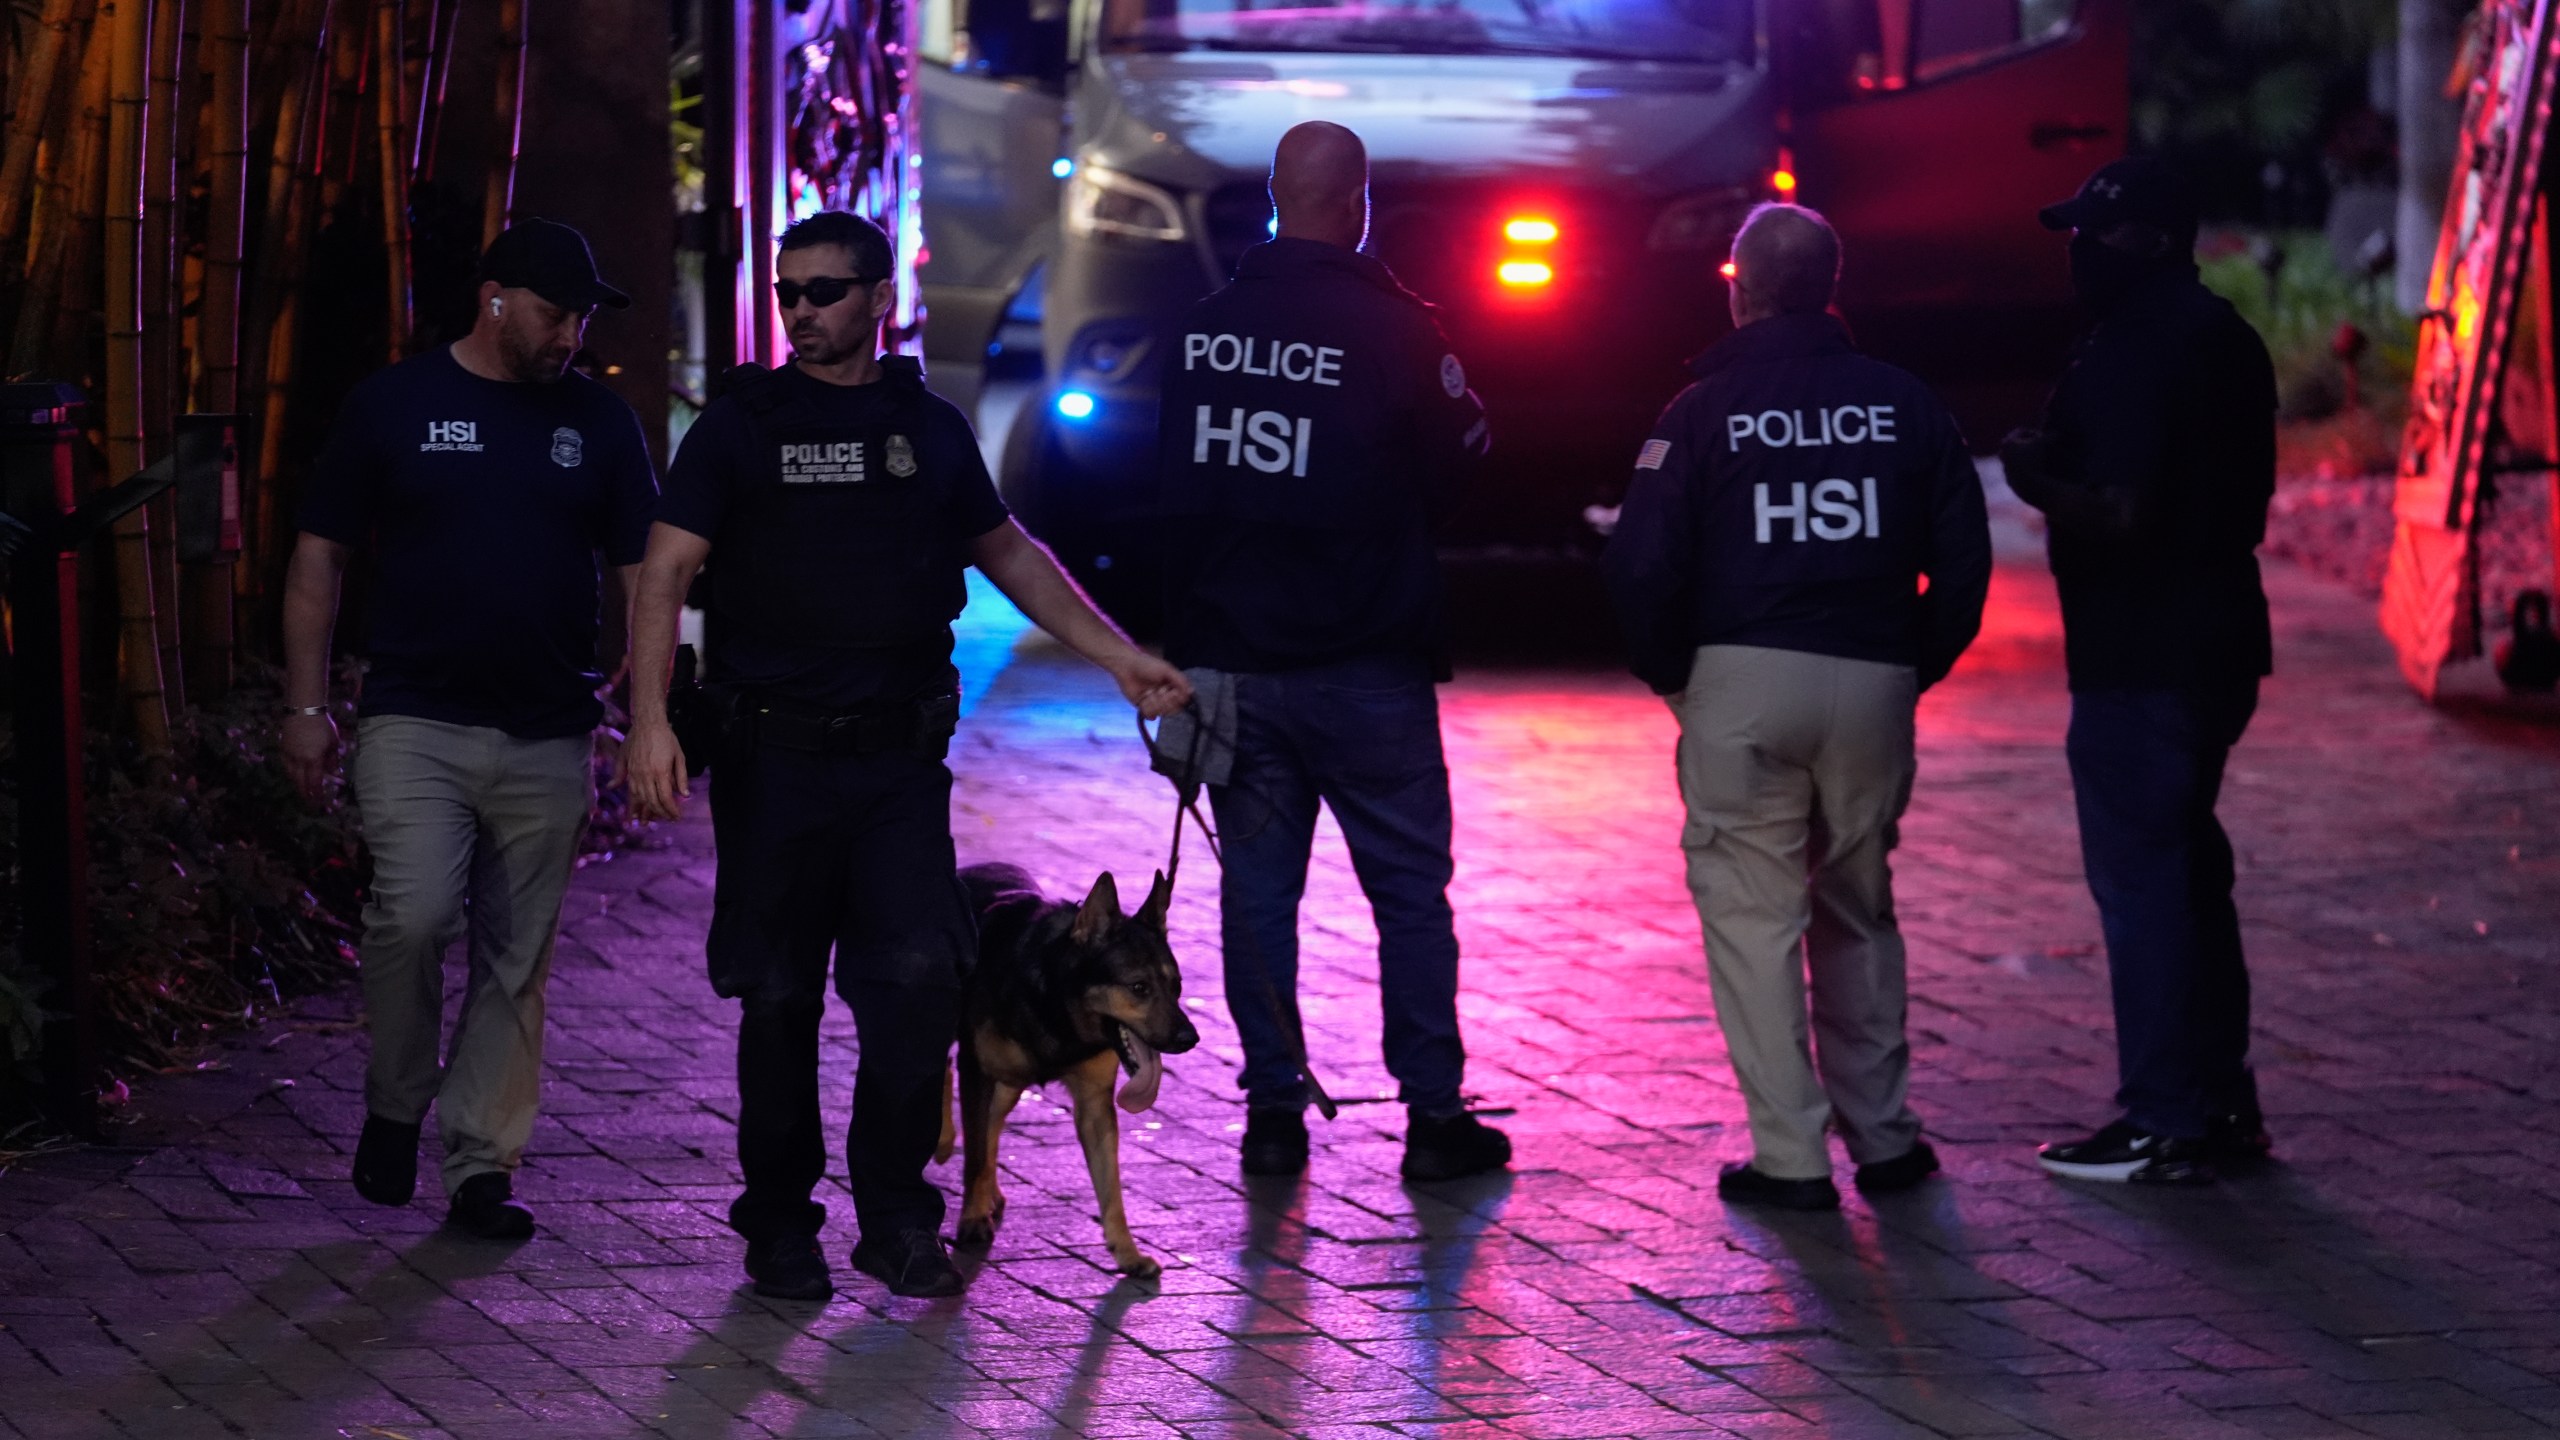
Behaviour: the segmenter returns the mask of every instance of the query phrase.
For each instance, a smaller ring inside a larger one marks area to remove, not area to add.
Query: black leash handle
[[[1240,927],[1251,962],[1249,968],[1261,983],[1262,995],[1283,1028],[1292,1058],[1317,1110],[1329,1121],[1337,1119],[1339,1108],[1312,1068],[1300,1020],[1294,1006],[1284,1006],[1268,962],[1253,940],[1249,927]],[[1199,808],[1201,784],[1175,777],[1176,805],[1166,871],[1168,899],[1178,881],[1184,820],[1187,815],[1199,830],[1222,871],[1225,863],[1219,837]],[[1187,774],[1196,774],[1201,746],[1208,728],[1195,700],[1184,707],[1193,715],[1193,734],[1184,767]],[[1153,745],[1142,713],[1136,723],[1143,742]]]

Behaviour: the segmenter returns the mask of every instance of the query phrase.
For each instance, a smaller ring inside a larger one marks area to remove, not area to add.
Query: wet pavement
[[[1123,1132],[1130,1218],[1160,1282],[1111,1274],[1062,1094],[1027,1097],[1006,1139],[1007,1222],[962,1300],[898,1301],[845,1265],[851,1207],[830,1182],[839,1296],[824,1307],[754,1299],[719,1217],[733,1187],[730,1012],[700,977],[713,857],[701,810],[576,882],[555,977],[545,1109],[520,1185],[542,1233],[512,1251],[439,1235],[440,1202],[382,1211],[356,1198],[345,1175],[362,1105],[352,996],[325,997],[220,1049],[221,1070],[143,1085],[123,1145],[28,1161],[0,1178],[0,1436],[1311,1436],[2425,1436],[2560,1429],[2560,941],[2560,729],[2481,707],[2431,712],[2405,696],[2361,600],[2277,567],[2280,671],[2233,766],[2227,801],[2260,1000],[2258,1059],[2279,1161],[2205,1191],[2154,1193],[2052,1182],[2032,1165],[2032,1144],[2109,1119],[2112,1054],[2095,917],[2081,884],[2059,741],[2066,709],[2050,585],[2012,556],[1982,644],[1921,710],[1921,778],[1896,869],[1912,960],[1915,1097],[1950,1171],[1919,1193],[1802,1218],[1729,1212],[1712,1193],[1716,1165],[1747,1150],[1681,878],[1665,708],[1599,664],[1472,669],[1443,693],[1456,792],[1470,1090],[1518,1139],[1510,1175],[1420,1188],[1395,1179],[1402,1120],[1377,1057],[1371,928],[1333,830],[1323,835],[1306,914],[1308,1015],[1318,1067],[1345,1105],[1302,1183],[1244,1183],[1233,1160],[1241,1118],[1215,960],[1214,869],[1194,848],[1172,918],[1205,1046],[1173,1062],[1161,1105]],[[985,606],[964,637],[976,698],[955,754],[963,857],[1022,863],[1054,891],[1082,891],[1099,868],[1139,882],[1162,858],[1171,804],[1103,679]],[[849,1089],[851,1033],[830,1020],[831,1106]]]

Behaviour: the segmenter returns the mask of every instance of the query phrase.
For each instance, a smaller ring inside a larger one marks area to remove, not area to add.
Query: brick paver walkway
[[[756,1301],[717,1217],[732,1187],[729,1013],[699,978],[712,858],[700,815],[577,882],[556,979],[545,1112],[522,1183],[543,1233],[514,1252],[439,1236],[436,1208],[372,1209],[346,1183],[362,1055],[339,996],[225,1047],[226,1070],[145,1086],[126,1146],[41,1159],[0,1179],[0,1433],[39,1436],[1007,1435],[1380,1437],[1702,1435],[2425,1436],[2560,1426],[2560,1135],[2555,1135],[2560,734],[2512,718],[2424,710],[2403,694],[2361,602],[2279,569],[2281,672],[2233,769],[2228,802],[2261,1001],[2259,1060],[2281,1164],[2201,1193],[2055,1184],[2032,1166],[2032,1143],[2107,1118],[2112,1069],[2103,973],[2064,786],[2057,622],[2040,573],[2010,564],[1983,644],[1922,712],[1922,775],[1898,868],[1912,958],[1918,1101],[1952,1173],[1919,1194],[1814,1218],[1746,1216],[1713,1198],[1714,1167],[1745,1147],[1680,874],[1664,708],[1602,670],[1471,673],[1445,693],[1457,793],[1471,1087],[1520,1141],[1512,1175],[1416,1190],[1394,1179],[1401,1114],[1383,1103],[1366,917],[1332,839],[1309,903],[1309,1010],[1320,1067],[1347,1107],[1303,1183],[1242,1184],[1207,859],[1191,872],[1173,919],[1206,1039],[1124,1145],[1135,1232],[1169,1266],[1159,1285],[1117,1282],[1106,1264],[1080,1160],[1058,1099],[1027,1099],[1008,1140],[1010,1218],[965,1300],[900,1302],[843,1267],[849,1206],[828,1234],[845,1290],[827,1307]],[[962,848],[1079,890],[1099,867],[1141,879],[1161,855],[1168,792],[1143,770],[1125,713],[1097,678],[1038,641],[1020,644],[978,702],[958,751]],[[1010,632],[978,627],[972,667],[1003,663]],[[848,1076],[850,1033],[835,1023],[828,1063]]]

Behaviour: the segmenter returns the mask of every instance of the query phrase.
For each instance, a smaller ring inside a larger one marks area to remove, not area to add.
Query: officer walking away
[[[548,976],[558,913],[591,802],[591,735],[598,721],[599,551],[630,590],[657,490],[637,416],[605,387],[566,370],[596,306],[627,307],[627,297],[598,278],[584,237],[568,226],[535,219],[508,229],[486,251],[473,330],[454,344],[397,364],[358,384],[338,414],[304,500],[283,610],[289,712],[280,737],[285,763],[305,795],[317,797],[338,756],[339,737],[326,707],[332,630],[349,555],[369,545],[374,574],[350,788],[375,865],[360,947],[371,1051],[353,1185],[375,1204],[406,1205],[414,1193],[421,1120],[432,1101],[439,1115],[450,1226],[487,1239],[520,1239],[533,1233],[530,1212],[512,1201],[512,1181],[535,1118]],[[441,1050],[442,959],[469,916],[469,984],[449,1053]]]
[[[811,1196],[826,1164],[819,1101],[819,1028],[832,953],[836,989],[854,1013],[860,1052],[846,1153],[860,1237],[852,1262],[900,1295],[951,1295],[963,1287],[939,1233],[945,1197],[923,1173],[940,1136],[943,1077],[958,1029],[961,978],[974,950],[974,921],[956,878],[946,751],[960,708],[950,625],[965,603],[964,569],[974,563],[1035,622],[1096,663],[1151,717],[1181,708],[1191,691],[1179,671],[1137,649],[1094,610],[999,501],[967,420],[927,389],[913,359],[879,355],[880,329],[895,300],[892,243],[876,224],[833,211],[797,222],[781,238],[775,290],[797,360],[712,402],[683,440],[649,539],[634,615],[634,726],[623,757],[636,813],[670,819],[690,786],[664,701],[680,603],[709,558],[709,689],[732,717],[714,760],[717,870],[708,957],[714,991],[739,1001],[739,1155],[746,1185],[728,1213],[759,1295],[820,1300],[834,1288],[817,1240],[826,1212]]]
[[[1168,357],[1161,430],[1162,499],[1170,524],[1168,658],[1234,678],[1235,755],[1228,781],[1210,788],[1224,847],[1221,901],[1227,1000],[1246,1056],[1240,1078],[1249,1106],[1241,1166],[1250,1175],[1298,1174],[1307,1162],[1302,1030],[1296,1002],[1297,919],[1320,801],[1335,813],[1378,928],[1384,1055],[1409,1115],[1402,1174],[1423,1181],[1496,1169],[1510,1161],[1509,1139],[1462,1108],[1464,1057],[1456,1010],[1459,955],[1450,903],[1452,817],[1434,685],[1442,677],[1439,578],[1430,516],[1488,444],[1483,412],[1428,308],[1359,248],[1368,224],[1367,156],[1359,137],[1341,126],[1311,121],[1283,136],[1270,173],[1278,237],[1244,252],[1233,283],[1192,308]]]
[[[1811,209],[1766,204],[1749,216],[1733,247],[1732,333],[1698,358],[1695,383],[1671,403],[1642,449],[1603,567],[1639,677],[1670,701],[1681,723],[1676,767],[1688,815],[1682,836],[1718,1014],[1749,1116],[1754,1158],[1724,1166],[1717,1189],[1728,1202],[1814,1211],[1838,1206],[1824,1130],[1839,1129],[1864,1193],[1918,1186],[1939,1168],[1907,1099],[1905,948],[1895,919],[1888,862],[1914,777],[1915,697],[1947,674],[1977,632],[1992,562],[1981,484],[1953,419],[1916,378],[1858,353],[1830,313],[1842,253],[1833,229]]]
[[[2107,944],[2119,1056],[2121,1117],[2087,1138],[2042,1147],[2039,1161],[2052,1173],[2089,1180],[2192,1184],[2212,1179],[2212,1164],[2254,1161],[2271,1150],[2249,1064],[2250,991],[2234,895],[2234,852],[2214,813],[2228,755],[2245,730],[2272,662],[2268,610],[2255,557],[2273,490],[2275,385],[2267,349],[2246,320],[2201,284],[2193,257],[2198,215],[2183,179],[2158,161],[2137,157],[2103,166],[2074,197],[2040,212],[2047,228],[2068,231],[2073,285],[2097,320],[2051,398],[2042,432],[2013,435],[2002,451],[2012,488],[2047,517],[2050,562],[2061,601],[2072,708],[2066,743],[2087,875]]]

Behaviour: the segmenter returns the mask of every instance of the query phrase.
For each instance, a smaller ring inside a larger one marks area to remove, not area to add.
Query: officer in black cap
[[[2044,1168],[2077,1179],[2178,1184],[2211,1179],[2214,1165],[2258,1159],[2270,1149],[2248,1060],[2250,993],[2233,893],[2234,852],[2214,813],[2228,753],[2244,732],[2271,661],[2269,617],[2256,559],[2274,483],[2275,380],[2265,344],[2235,309],[2201,285],[2193,255],[2198,213],[2184,179],[2160,161],[2133,157],[2101,167],[2073,197],[2040,212],[2047,229],[2068,230],[2072,282],[2095,322],[2052,396],[2041,432],[2013,434],[2002,450],[2012,488],[2046,515],[2073,701],[2067,744],[2087,875],[2107,940],[2119,1052],[2121,1118],[2086,1138],[2041,1148]]]
[[[1234,283],[1194,306],[1170,340],[1160,433],[1163,506],[1171,521],[1168,658],[1233,680],[1236,751],[1230,778],[1210,791],[1225,845],[1221,900],[1227,999],[1242,1041],[1248,1118],[1241,1158],[1247,1174],[1294,1174],[1307,1164],[1306,1085],[1296,1002],[1297,916],[1320,802],[1336,815],[1377,922],[1385,1056],[1409,1115],[1403,1175],[1436,1180],[1498,1168],[1511,1158],[1508,1139],[1463,1109],[1464,1056],[1456,1007],[1459,955],[1450,903],[1452,813],[1434,686],[1440,673],[1439,582],[1431,519],[1487,444],[1485,416],[1429,309],[1360,248],[1368,225],[1368,163],[1360,138],[1342,126],[1310,121],[1282,137],[1270,174],[1277,238],[1244,252]]]
[[[1992,564],[1981,482],[1953,419],[1917,378],[1858,353],[1831,307],[1842,255],[1836,234],[1813,210],[1772,204],[1753,211],[1734,241],[1730,306],[1736,329],[1696,360],[1697,382],[1673,400],[1643,447],[1603,565],[1639,677],[1670,700],[1681,723],[1676,767],[1689,819],[1682,836],[1720,1022],[1749,1116],[1753,1158],[1724,1166],[1717,1189],[1727,1202],[1810,1210],[1837,1207],[1826,1131],[1840,1132],[1864,1193],[1908,1190],[1940,1168],[1909,1103],[1904,944],[1895,917],[1888,861],[1914,778],[1915,698],[1948,672],[1976,633]]]
[[[847,1157],[860,1236],[852,1262],[900,1295],[950,1295],[963,1286],[939,1232],[945,1197],[923,1173],[940,1136],[942,1087],[975,926],[956,879],[945,752],[960,710],[950,625],[965,603],[964,569],[974,563],[1034,621],[1107,671],[1145,715],[1164,716],[1190,698],[1182,674],[1134,646],[1095,611],[999,501],[966,419],[927,389],[913,359],[879,355],[880,330],[895,301],[893,246],[876,224],[829,211],[797,222],[781,238],[775,289],[796,361],[715,399],[684,438],[650,536],[634,618],[634,726],[623,755],[636,813],[669,818],[688,791],[686,758],[667,717],[666,691],[679,605],[708,558],[709,690],[732,718],[712,760],[718,866],[708,956],[715,991],[741,1000],[739,1150],[746,1187],[729,1211],[758,1294],[816,1300],[833,1292],[817,1237],[826,1211],[811,1196],[825,1166],[818,1084],[818,1032],[831,953],[836,988],[853,1012],[860,1048]]]
[[[307,795],[320,795],[340,748],[328,705],[331,639],[344,569],[360,553],[372,562],[367,669],[349,781],[375,865],[360,944],[371,1050],[353,1184],[375,1204],[406,1205],[414,1193],[421,1122],[431,1103],[439,1116],[450,1226],[483,1239],[522,1240],[534,1227],[512,1186],[536,1114],[547,981],[557,915],[588,814],[599,673],[599,552],[628,585],[641,557],[657,483],[637,417],[611,390],[566,369],[597,306],[627,307],[628,297],[599,278],[582,236],[566,225],[531,219],[504,232],[487,249],[472,330],[459,340],[366,377],[343,403],[304,496],[283,611],[288,707],[279,743],[287,769]],[[466,922],[470,944],[468,993],[450,1047],[442,1043],[444,951]]]

